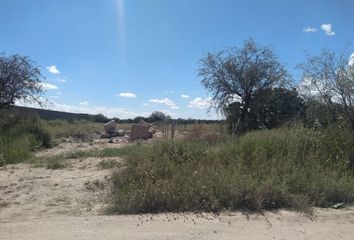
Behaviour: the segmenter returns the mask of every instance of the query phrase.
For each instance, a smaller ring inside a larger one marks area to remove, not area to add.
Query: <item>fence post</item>
[[[176,123],[173,119],[171,127],[171,139],[174,139],[175,135],[175,131]]]

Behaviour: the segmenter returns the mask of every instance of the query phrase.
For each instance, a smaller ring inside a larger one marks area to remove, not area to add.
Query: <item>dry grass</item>
[[[147,145],[138,145],[125,152],[127,156],[126,171],[114,174],[114,190],[111,211],[121,213],[139,213],[193,211],[248,210],[257,211],[286,208],[309,212],[312,206],[327,207],[339,202],[353,203],[354,199],[354,174],[352,166],[354,151],[352,147],[354,143],[353,137],[345,131],[340,129],[333,129],[318,131],[300,128],[253,132],[239,138],[226,138],[220,141],[190,140],[166,140]]]
[[[91,134],[96,132],[103,132],[104,130],[103,128],[104,124],[100,123],[83,120],[74,121],[70,122],[65,120],[51,120],[49,121],[43,121],[44,124],[46,128],[54,138],[66,137],[75,136],[82,134]],[[123,130],[130,131],[131,127],[131,124],[123,123],[117,125],[118,128]]]

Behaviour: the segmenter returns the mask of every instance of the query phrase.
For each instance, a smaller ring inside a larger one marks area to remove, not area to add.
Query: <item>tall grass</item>
[[[43,125],[41,120],[36,116],[24,116],[22,117],[2,111],[0,118],[0,166],[7,164],[17,163],[25,160],[31,156],[31,152],[36,148],[41,147],[51,147],[51,138],[49,133],[45,129]]]
[[[111,211],[121,213],[133,213],[193,211],[218,211],[226,209],[233,210],[241,209],[259,211],[265,209],[290,208],[302,211],[307,210],[311,206],[327,207],[334,203],[341,202],[351,203],[354,199],[354,175],[353,171],[354,141],[352,136],[341,129],[317,131],[303,128],[283,129],[254,132],[238,138],[221,139],[220,141],[172,140],[159,142],[149,145],[135,146],[134,150],[127,152],[127,164],[126,171],[114,174],[114,187]]]

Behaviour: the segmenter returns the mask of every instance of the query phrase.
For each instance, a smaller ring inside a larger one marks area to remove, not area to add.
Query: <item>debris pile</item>
[[[125,132],[126,131],[117,129],[115,120],[111,120],[111,121],[105,124],[104,123],[104,128],[105,134],[104,132],[101,136],[101,138],[107,138],[120,137],[125,136]]]
[[[146,140],[153,137],[153,136],[156,132],[156,131],[153,127],[152,129],[152,124],[150,124],[141,119],[138,124],[133,124],[131,128],[130,141],[133,141],[139,139]]]

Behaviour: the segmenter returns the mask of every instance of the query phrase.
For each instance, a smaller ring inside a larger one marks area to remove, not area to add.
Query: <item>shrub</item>
[[[353,147],[354,139],[343,129],[331,129],[319,131],[302,128],[285,128],[253,132],[239,138],[234,138],[215,142],[183,140],[157,142],[153,144],[136,146],[135,151],[126,151],[127,161],[125,171],[114,174],[114,186],[111,211],[126,214],[139,213],[193,211],[219,211],[227,209],[232,210],[240,209],[258,211],[265,209],[290,208],[301,211],[308,210],[310,206],[326,207],[338,202],[352,203],[354,199],[354,172],[350,164],[354,151]]]
[[[53,169],[53,170],[57,169],[61,169],[65,168],[66,165],[65,164],[63,159],[56,157],[52,157],[54,158],[48,158],[46,162],[46,168],[49,169]]]
[[[36,116],[20,116],[11,114],[8,112],[2,112],[0,128],[0,153],[3,159],[0,163],[2,165],[14,163],[21,162],[25,160],[31,156],[31,152],[36,148],[41,147],[51,147],[51,139],[50,134],[46,130],[43,125],[40,119]]]

